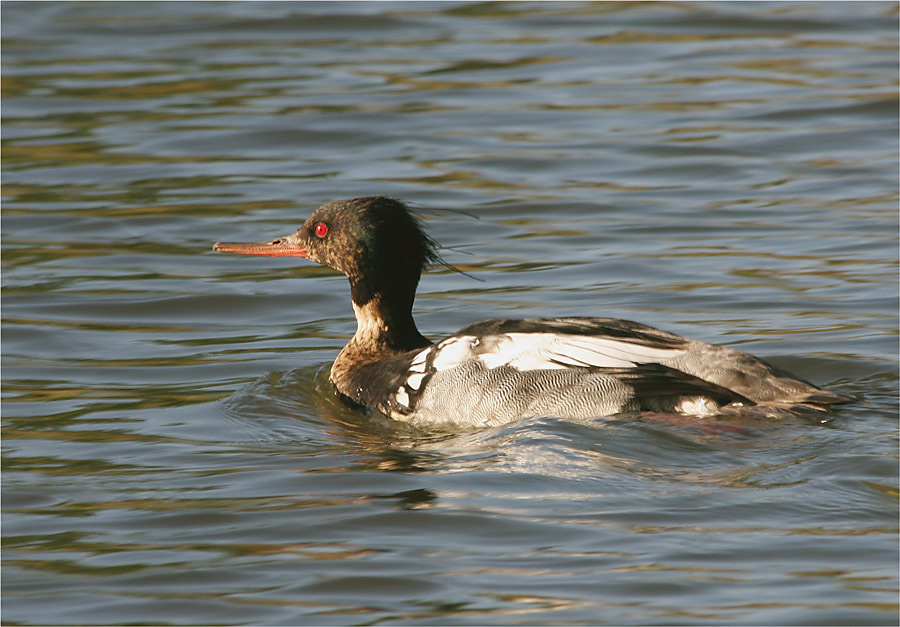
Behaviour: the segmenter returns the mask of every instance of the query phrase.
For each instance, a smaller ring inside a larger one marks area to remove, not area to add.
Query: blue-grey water
[[[3,624],[467,624],[898,624],[898,11],[896,2],[642,3],[2,3],[2,589]],[[446,260],[481,281],[439,267],[423,278],[415,310],[422,332],[435,339],[484,318],[580,315],[621,317],[746,350],[828,388],[862,397],[815,420],[537,419],[474,432],[428,432],[394,426],[341,405],[326,381],[329,364],[355,327],[345,278],[303,260],[230,257],[210,252],[212,241],[266,239],[290,232],[324,201],[370,194],[390,194],[418,205]]]

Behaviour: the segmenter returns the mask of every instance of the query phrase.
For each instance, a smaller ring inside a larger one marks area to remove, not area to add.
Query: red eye
[[[315,228],[315,232],[317,236],[321,238],[325,236],[328,232],[328,228],[326,224],[322,223],[318,223]]]

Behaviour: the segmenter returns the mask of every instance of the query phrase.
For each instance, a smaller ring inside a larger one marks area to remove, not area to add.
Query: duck
[[[435,242],[405,202],[386,196],[370,196],[329,202],[314,210],[296,232],[264,242],[216,242],[213,251],[246,255],[305,258],[346,275],[358,328],[331,365],[329,379],[340,398],[354,407],[377,411],[396,421],[425,426],[447,425],[462,427],[496,426],[527,418],[589,419],[645,412],[701,417],[745,415],[781,417],[802,412],[825,412],[830,405],[851,401],[852,396],[825,390],[739,350],[681,336],[636,322],[605,317],[507,318],[479,321],[435,343],[418,331],[412,312],[419,279],[427,268],[442,261]]]

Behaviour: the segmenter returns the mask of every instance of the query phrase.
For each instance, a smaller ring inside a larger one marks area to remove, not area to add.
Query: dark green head
[[[313,212],[299,230],[290,235],[259,243],[216,243],[213,248],[220,252],[270,256],[294,256],[305,257],[341,272],[350,279],[352,300],[361,307],[377,296],[395,308],[411,308],[420,275],[427,265],[440,261],[435,242],[429,237],[403,202],[383,196],[372,196],[329,202]]]
[[[418,220],[401,201],[382,196],[373,196],[330,202],[315,210],[292,238],[305,249],[307,258],[346,274],[350,281],[353,301],[358,305],[364,305],[375,296],[380,294],[399,306],[397,299],[408,300],[410,307],[421,274],[426,266],[439,260],[435,243],[424,231]]]

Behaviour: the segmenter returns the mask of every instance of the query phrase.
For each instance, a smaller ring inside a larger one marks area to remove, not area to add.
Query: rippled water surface
[[[898,32],[896,3],[2,3],[3,276],[3,624],[898,624],[897,312]],[[416,203],[447,261],[480,280],[439,268],[422,280],[416,311],[421,330],[434,339],[486,317],[601,315],[631,319],[749,351],[827,387],[863,397],[817,420],[749,421],[597,418],[591,421],[532,420],[474,432],[419,432],[354,412],[337,401],[326,378],[330,362],[355,327],[345,278],[301,260],[230,257],[210,252],[213,240],[267,239],[296,229],[311,209],[331,199],[389,194]]]

